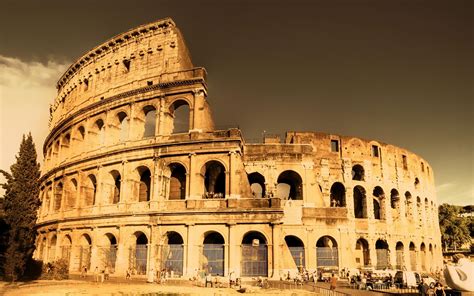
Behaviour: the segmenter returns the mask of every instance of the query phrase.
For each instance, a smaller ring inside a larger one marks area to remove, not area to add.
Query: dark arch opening
[[[153,137],[155,136],[156,118],[156,111],[155,107],[151,106],[146,106],[143,108],[143,112],[145,116],[145,124],[143,138],[149,137]]]
[[[368,241],[362,238],[359,238],[356,243],[356,263],[360,264],[362,266],[369,266],[370,264],[370,253]]]
[[[301,272],[305,266],[305,250],[303,242],[297,237],[292,235],[287,235],[289,236],[285,236],[285,241],[289,249],[292,256],[294,262],[299,272],[300,271]]]
[[[111,199],[112,204],[115,204],[119,202],[120,200],[120,195],[121,181],[121,177],[120,173],[116,170],[114,170],[110,172],[110,173],[114,181],[113,189],[112,194],[112,201]]]
[[[225,241],[221,234],[215,232],[211,232],[206,234],[203,242],[204,245],[203,250],[203,254],[205,258],[204,262],[202,264],[203,269],[209,273],[213,275],[224,276],[224,245]]]
[[[331,207],[345,207],[346,205],[346,199],[345,194],[346,196],[346,190],[343,184],[339,182],[336,182],[331,186],[330,193]]]
[[[265,180],[264,176],[257,172],[255,172],[248,175],[248,179],[251,189],[253,197],[259,198],[267,196],[266,195],[266,191]]]
[[[176,100],[170,107],[170,114],[172,115],[173,119],[173,126],[172,133],[181,133],[188,132],[190,127],[189,124],[190,109],[188,104],[186,101],[182,100]]]
[[[339,264],[338,263],[338,247],[337,242],[333,237],[329,236],[323,236],[318,239],[316,244],[316,248],[317,266],[318,269],[325,268],[338,268]]]
[[[204,176],[205,176],[204,180],[205,184],[205,194],[206,198],[225,198],[226,179],[225,168],[220,162],[216,161],[210,161],[205,164],[205,172]]]
[[[366,198],[366,192],[364,188],[360,186],[356,186],[353,190],[354,208],[354,212],[355,218],[367,218],[367,210],[366,203],[367,205]]]
[[[186,170],[183,165],[177,163],[169,164],[169,168],[171,172],[170,180],[169,199],[172,200],[176,200],[185,199],[186,185]]]
[[[242,252],[241,256],[242,260],[242,266],[241,264],[242,271],[241,276],[261,276],[265,277],[268,276],[268,254],[267,241],[265,237],[262,233],[256,231],[252,231],[245,234],[242,240],[242,246],[241,248]]]
[[[282,172],[279,176],[277,180],[278,185],[277,188],[278,194],[277,192],[278,197],[285,199],[298,200],[302,200],[303,198],[302,178],[297,172],[290,170]],[[283,189],[279,184],[286,184],[289,189],[288,195],[285,194],[287,190]]]
[[[391,192],[391,208],[394,209],[398,209],[399,207],[400,197],[398,191],[396,189],[392,189]]]
[[[216,232],[211,232],[206,235],[204,239],[203,244],[224,244],[224,239],[222,235]]]
[[[175,275],[181,276],[183,273],[184,241],[180,234],[174,231],[167,232],[167,242],[163,247],[163,255],[162,253],[163,259],[164,267],[167,271],[171,272]]]
[[[137,169],[140,176],[139,191],[139,202],[151,201],[150,200],[151,178],[151,174],[150,170],[146,167],[140,167]]]
[[[355,164],[352,168],[351,175],[352,173],[352,180],[363,181],[364,181],[364,167],[358,164],[356,166]]]
[[[54,209],[55,211],[59,211],[61,207],[63,192],[63,184],[64,183],[60,182],[56,185],[54,195],[55,195],[54,204]]]
[[[168,243],[169,244],[175,244],[180,245],[184,243],[184,242],[180,234],[176,232],[172,231],[170,233],[169,231],[167,235]]]

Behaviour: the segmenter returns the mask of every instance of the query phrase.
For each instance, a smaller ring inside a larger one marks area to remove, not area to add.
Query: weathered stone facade
[[[112,38],[87,53],[71,66],[58,82],[58,97],[51,107],[50,132],[42,148],[45,158],[41,180],[41,207],[37,224],[38,236],[36,257],[48,261],[66,257],[73,273],[86,266],[90,269],[109,267],[115,275],[124,275],[129,268],[140,274],[167,267],[176,276],[191,276],[201,269],[219,275],[228,275],[232,270],[242,277],[259,275],[277,278],[302,266],[308,269],[353,267],[398,268],[430,270],[441,266],[442,260],[433,172],[425,160],[407,150],[379,142],[321,133],[288,132],[283,144],[278,138],[267,137],[259,144],[246,143],[238,129],[215,130],[210,107],[207,101],[206,70],[193,66],[183,38],[172,20],[166,19],[136,28]],[[185,130],[179,131],[178,111],[187,107]]]

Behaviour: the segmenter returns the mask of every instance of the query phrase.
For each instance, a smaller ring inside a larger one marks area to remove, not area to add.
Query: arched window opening
[[[424,272],[425,271],[427,270],[426,265],[426,248],[424,243],[422,242],[420,246],[420,250],[421,264],[421,268]]]
[[[145,202],[150,201],[151,178],[151,173],[149,169],[145,167],[141,167],[137,169],[140,176],[139,191],[139,196],[138,201],[141,202]]]
[[[62,144],[63,149],[64,153],[63,154],[63,158],[66,158],[68,156],[70,144],[71,137],[70,132],[63,137]]]
[[[115,170],[110,173],[112,177],[114,183],[113,185],[113,189],[111,193],[111,203],[113,204],[117,204],[120,200],[121,181],[121,177],[120,173],[116,170]]]
[[[331,187],[330,192],[330,199],[331,207],[346,207],[346,190],[343,184],[339,182],[335,182]]]
[[[102,119],[100,119],[95,122],[95,126],[98,139],[98,144],[103,145],[104,145],[105,141],[105,125]]]
[[[44,261],[47,261],[47,241],[46,237],[44,237],[41,242],[40,245],[40,250],[39,255],[40,253],[40,259]]]
[[[69,190],[65,193],[67,194],[66,199],[65,205],[67,209],[71,209],[74,208],[77,194],[78,184],[76,179],[74,178],[72,178],[69,183]]]
[[[400,270],[404,270],[405,269],[404,258],[404,246],[402,242],[397,242],[396,247],[396,269]]]
[[[204,167],[205,169],[204,179],[205,187],[205,198],[225,198],[226,182],[226,175],[224,166],[220,162],[216,161],[211,161],[206,163]]]
[[[358,267],[365,267],[371,265],[370,260],[370,256],[369,245],[366,239],[361,238],[357,240],[356,245],[355,260]]]
[[[161,269],[165,268],[167,270],[174,275],[181,276],[183,275],[183,267],[184,243],[182,238],[180,234],[176,232],[172,231],[167,233],[165,243],[163,246],[162,259],[161,261],[165,264]]]
[[[329,236],[324,236],[319,238],[316,244],[317,262],[317,268],[319,269],[323,268],[338,269],[339,266],[338,261],[338,248],[337,241],[333,237]]]
[[[409,247],[410,265],[412,271],[418,270],[417,269],[417,262],[416,253],[415,244],[412,242],[410,242]]]
[[[94,205],[96,201],[97,181],[94,175],[90,174],[86,179],[84,189],[84,206],[90,206]]]
[[[224,276],[224,238],[219,233],[215,232],[211,232],[205,235],[203,243],[203,255],[201,265],[203,270],[212,275],[219,276]]]
[[[297,268],[298,272],[303,272],[305,268],[305,250],[303,242],[297,237],[292,235],[289,235],[285,237],[285,241],[288,248],[292,256],[294,262]]]
[[[364,169],[361,165],[357,164],[352,167],[352,173],[351,171],[352,176],[352,180],[363,181],[364,181]]]
[[[397,190],[396,189],[392,189],[391,192],[391,208],[393,209],[392,214],[392,218],[395,220],[399,218],[400,212],[400,196]]]
[[[119,138],[122,143],[128,139],[129,127],[129,119],[126,113],[125,112],[121,112],[117,114],[117,115],[119,123],[119,127],[120,133]]]
[[[420,182],[418,178],[416,176],[414,183],[415,188],[418,189],[419,187]]]
[[[242,242],[242,253],[241,257],[242,261],[241,270],[242,270],[241,275],[251,277],[259,276],[266,277],[268,276],[268,254],[267,241],[264,235],[259,232],[255,231],[251,231],[244,235]]]
[[[283,171],[279,176],[277,180],[278,185],[277,186],[277,197],[282,199],[301,200],[303,199],[303,194],[302,179],[300,175],[296,172],[291,170]]]
[[[373,191],[374,201],[373,199],[374,211],[374,218],[376,219],[385,220],[385,195],[383,190],[380,186],[376,186]]]
[[[248,175],[248,179],[251,189],[253,198],[258,198],[265,197],[266,195],[266,191],[265,180],[264,176],[257,172],[255,172]]]
[[[185,199],[186,189],[186,170],[182,164],[174,163],[169,166],[171,173],[170,179],[169,200],[180,200]]]
[[[91,254],[92,242],[90,236],[87,234],[83,234],[80,239],[79,242],[79,261],[78,270],[80,271],[86,268],[89,270],[91,269]]]
[[[136,239],[135,244],[135,250],[131,249],[130,254],[132,254],[130,262],[131,267],[136,270],[137,274],[142,275],[146,274],[147,270],[148,248],[148,238],[143,232],[138,232],[134,234]]]
[[[145,126],[144,131],[143,138],[152,137],[156,136],[155,135],[156,123],[156,111],[155,107],[151,106],[147,106],[143,108],[143,110],[145,117]]]
[[[45,191],[43,203],[43,215],[47,215],[49,213],[50,209],[50,205],[52,197],[52,187],[50,186],[48,186]]]
[[[63,193],[63,184],[64,183],[60,182],[56,185],[54,195],[55,196],[54,201],[54,211],[58,212],[61,208],[62,199]]]
[[[427,225],[430,225],[431,221],[431,217],[430,212],[429,203],[427,198],[425,198],[425,220]]]
[[[110,233],[106,233],[103,241],[104,243],[103,245],[99,247],[99,254],[101,254],[102,268],[107,269],[110,273],[114,273],[116,264],[118,246],[117,241],[114,235]]]
[[[54,262],[56,257],[57,238],[57,237],[55,234],[51,239],[50,241],[48,255],[48,262]]]
[[[414,212],[413,201],[411,193],[408,191],[405,192],[405,196],[406,208],[405,215],[408,219],[412,220],[414,215],[413,212]]]
[[[81,141],[85,139],[85,128],[82,126],[81,125],[78,129],[78,137],[79,135],[78,139],[81,140]]]
[[[67,262],[68,270],[69,268],[70,262],[72,241],[70,236],[69,235],[65,235],[62,241],[61,246],[61,251],[60,249],[61,254],[61,258]]]
[[[173,118],[173,124],[172,133],[184,133],[189,131],[189,118],[190,114],[189,110],[189,106],[187,102],[183,100],[178,100],[173,103],[170,107],[170,113]]]
[[[355,218],[367,218],[367,209],[366,192],[364,188],[360,186],[356,186],[353,190],[354,206],[354,214]]]
[[[382,270],[383,269],[390,268],[389,253],[389,248],[387,243],[388,242],[378,239],[375,246],[376,250],[376,254],[377,260],[376,269]]]

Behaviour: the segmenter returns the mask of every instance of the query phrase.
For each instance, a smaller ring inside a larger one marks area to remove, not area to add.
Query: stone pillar
[[[119,232],[118,230],[117,247],[117,255],[114,275],[118,276],[122,276],[124,277],[129,266],[129,259],[128,261],[129,253],[127,241],[127,234],[124,225],[120,225],[119,227],[118,225]]]
[[[91,232],[91,270],[93,273],[95,269],[97,266],[100,273],[101,271],[102,266],[101,266],[99,250],[97,242],[98,241],[98,237],[97,228],[93,228]]]
[[[195,230],[194,232],[194,224],[186,224],[187,232],[187,247],[186,251],[187,261],[187,268],[188,276],[194,276],[196,270],[200,270],[199,261],[200,253],[201,251],[199,247],[198,238]]]
[[[223,274],[227,275],[231,272],[235,272],[233,273],[237,276],[240,272],[239,263],[239,259],[241,255],[239,253],[240,249],[240,245],[237,240],[236,227],[236,223],[228,223],[228,240],[226,256],[225,261],[227,264],[226,269],[228,270]]]
[[[200,199],[201,195],[198,191],[200,187],[198,183],[198,182],[201,178],[200,177],[200,172],[198,168],[196,166],[196,153],[190,153],[189,156],[189,175],[190,173],[189,180],[188,190],[189,194],[189,199]]]
[[[228,189],[228,196],[226,192],[226,196],[229,198],[239,198],[240,196],[239,192],[237,191],[239,186],[236,171],[237,173],[237,156],[238,152],[234,150],[233,151],[229,151],[229,173],[227,176],[229,180],[228,181],[229,188]]]

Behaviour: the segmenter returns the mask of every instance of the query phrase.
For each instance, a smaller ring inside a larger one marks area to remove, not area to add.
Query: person
[[[233,270],[231,273],[230,271],[229,278],[229,287],[232,288],[233,286],[234,284],[235,286],[235,273]]]
[[[446,296],[446,293],[443,286],[440,282],[437,282],[435,285],[434,291],[436,296]]]
[[[147,281],[147,283],[154,283],[155,281],[155,273],[153,268],[152,267],[148,274]]]
[[[205,276],[205,287],[209,286],[208,285],[208,282],[212,288],[212,277],[210,273],[206,273]]]
[[[84,265],[81,270],[81,277],[84,278],[86,277],[87,271],[87,267]]]
[[[99,271],[97,265],[94,270],[94,274],[93,272],[95,282],[99,282]]]
[[[131,279],[131,270],[129,267],[126,272],[126,277],[127,281],[129,279]]]
[[[330,281],[330,290],[335,290],[337,286],[337,278],[334,273],[332,273]]]
[[[109,268],[107,265],[104,272],[104,279],[107,280],[109,279],[109,273],[110,275]]]

